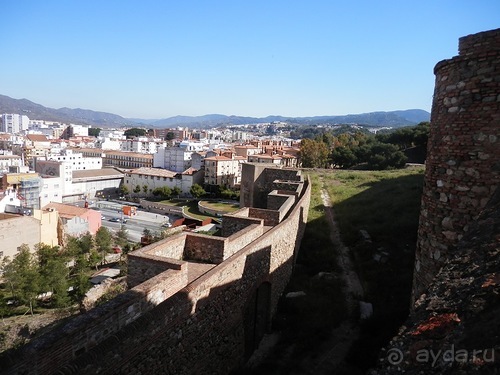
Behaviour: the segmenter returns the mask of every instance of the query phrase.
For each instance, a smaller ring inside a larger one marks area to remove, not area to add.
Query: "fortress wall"
[[[274,210],[280,210],[285,203],[288,199],[292,198],[292,205],[295,197],[287,194],[282,194],[277,191],[278,190],[274,190],[268,194],[267,201],[267,209]],[[289,205],[286,206],[289,208]]]
[[[461,38],[459,44],[459,56],[438,63],[434,71],[436,76],[426,168],[425,181],[422,199],[414,275],[413,298],[417,298],[424,292],[446,260],[453,256],[456,245],[468,229],[469,224],[476,218],[500,184],[500,28]]]
[[[273,190],[294,192],[293,193],[293,194],[300,195],[301,193],[303,182],[299,181],[298,182],[290,181],[276,180],[274,181],[273,182]]]
[[[7,373],[51,374],[56,372],[68,374],[136,374],[140,373],[187,374],[224,374],[236,369],[244,362],[246,355],[254,349],[256,334],[268,324],[292,272],[294,258],[305,228],[310,198],[309,185],[303,195],[286,219],[260,236],[233,255],[165,300],[164,290],[173,289],[169,284],[176,281],[169,276],[182,271],[168,270],[161,274],[84,315],[53,333],[58,338],[57,345],[53,345],[42,338],[35,340],[18,353],[11,362],[0,357],[0,367]],[[263,285],[269,285],[269,296],[259,310],[266,313],[256,314],[257,289]],[[108,337],[99,343],[84,333],[90,331],[106,333]],[[185,240],[194,239],[205,239],[205,236],[188,235]],[[121,322],[113,332],[106,331],[117,322]],[[72,327],[73,334],[66,334],[68,327]]]
[[[53,374],[58,368],[72,359],[84,355],[95,347],[110,340],[115,340],[119,332],[127,329],[138,319],[183,288],[187,283],[187,267],[180,271],[168,270],[140,285],[121,294],[112,300],[91,310],[87,313],[76,317],[66,324],[53,330],[49,333],[38,338],[18,351],[6,355],[0,358],[0,369],[3,374]],[[79,373],[75,369],[73,373]]]
[[[170,258],[175,259],[182,260],[186,239],[186,234],[181,232],[181,233],[169,237],[163,240],[153,244],[147,246],[143,252],[148,254],[166,258]],[[162,242],[168,242],[168,246],[164,246]]]
[[[286,192],[282,192],[274,190],[268,196],[268,209],[273,209],[278,211],[280,215],[279,216],[280,221],[283,219],[293,206],[297,196],[288,194]]]
[[[262,209],[254,208],[250,208],[249,211],[249,215],[256,218],[263,219],[264,221],[264,225],[269,226],[274,226],[280,223],[280,212],[275,210]]]
[[[274,185],[275,181],[282,183],[293,181],[301,183],[302,176],[300,170],[286,169],[277,168],[268,164],[258,163],[243,163],[242,168],[242,176],[240,192],[240,207],[245,207],[266,208],[267,200],[267,194],[271,191],[276,189]],[[287,184],[288,188],[295,191],[297,188],[294,184]],[[300,186],[298,189],[301,191]]]
[[[224,251],[224,261],[238,251],[243,247],[262,236],[264,232],[264,228],[261,220],[259,220],[259,224],[254,224],[243,229],[227,238],[226,247]]]
[[[228,237],[249,226],[253,224],[261,225],[261,220],[254,218],[249,218],[249,208],[244,208],[246,209],[239,210],[233,213],[223,215],[222,226],[222,237]]]
[[[216,264],[221,263],[224,259],[224,251],[227,239],[222,237],[216,237],[208,235],[194,233],[186,235],[186,242],[184,250],[183,259],[188,260],[197,261]]]
[[[182,233],[152,244],[128,254],[128,269],[127,282],[130,288],[140,284],[153,277],[169,269],[181,270],[183,262],[176,259],[181,259],[184,247],[186,235]],[[168,242],[168,246],[164,245]]]

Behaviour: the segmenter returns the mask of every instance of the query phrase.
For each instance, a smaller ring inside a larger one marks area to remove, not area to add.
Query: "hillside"
[[[30,101],[26,99],[14,99],[4,95],[0,95],[0,113],[14,113],[26,115],[31,119],[53,121],[68,123],[108,127],[116,126],[137,125],[137,123],[114,114],[89,110],[64,108],[57,109],[45,107],[39,104]]]
[[[209,114],[201,116],[177,116],[155,120],[125,118],[115,114],[84,109],[61,108],[57,109],[45,107],[25,99],[14,99],[4,95],[0,95],[0,113],[12,113],[25,114],[31,119],[55,121],[104,127],[135,126],[164,127],[187,126],[197,128],[207,128],[225,125],[235,125],[265,123],[276,121],[287,122],[298,125],[345,124],[356,124],[372,126],[388,126],[393,127],[414,125],[423,121],[429,121],[431,115],[424,110],[416,109],[382,112],[375,112],[360,114],[351,114],[339,116],[290,117],[274,115],[265,117],[228,116],[221,114]]]

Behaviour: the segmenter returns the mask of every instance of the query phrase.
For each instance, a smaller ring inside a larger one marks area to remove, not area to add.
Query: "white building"
[[[63,190],[64,184],[61,177],[54,177],[42,176],[42,189],[40,195],[40,207],[43,207],[48,204],[52,202],[61,203],[63,202]]]
[[[121,141],[127,140],[123,130],[109,129],[101,129],[95,145],[96,148],[100,148],[104,150],[121,150]]]
[[[102,157],[84,157],[82,153],[75,152],[71,149],[61,149],[61,154],[50,154],[47,159],[62,162],[66,166],[67,166],[69,170],[74,171],[79,170],[98,169],[102,169]]]
[[[3,132],[12,134],[16,134],[28,129],[29,125],[29,119],[26,115],[12,114],[1,114],[2,120],[0,123],[0,132]]]
[[[180,173],[191,167],[192,153],[203,150],[204,146],[202,143],[183,141],[178,146],[172,147],[163,147],[159,148],[157,153],[154,154],[153,163],[153,167],[161,168]]]
[[[11,151],[0,150],[0,172],[4,172],[2,173],[8,172],[10,167],[19,167],[19,168],[24,166],[23,164],[22,157],[18,155],[13,155]]]
[[[141,153],[145,153],[154,154],[158,152],[159,148],[163,148],[167,147],[167,142],[162,140],[158,138],[144,137],[136,137],[133,139],[121,140],[121,151],[127,151]]]

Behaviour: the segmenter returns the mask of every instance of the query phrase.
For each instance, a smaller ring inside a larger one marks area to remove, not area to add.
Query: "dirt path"
[[[345,283],[345,287],[344,292],[351,313],[352,315],[354,306],[364,294],[363,288],[357,273],[355,269],[349,254],[349,248],[342,242],[337,222],[336,222],[330,198],[326,190],[322,188],[321,195],[325,210],[325,214],[330,230],[330,239],[335,249],[337,249],[339,266],[343,270],[341,275]]]
[[[273,364],[279,368],[287,368],[287,375],[301,375],[305,374],[316,375],[325,375],[338,372],[344,374],[352,373],[346,368],[345,359],[353,343],[358,339],[360,334],[359,321],[359,302],[363,297],[364,293],[363,288],[349,253],[350,249],[342,242],[339,229],[335,217],[330,198],[326,189],[322,187],[321,196],[328,228],[324,230],[329,230],[331,243],[337,254],[339,269],[338,277],[342,280],[343,288],[343,297],[347,311],[346,318],[329,335],[330,339],[324,341],[311,353],[307,354],[301,359],[299,368],[294,370],[286,366],[291,359],[295,343],[289,343],[288,349],[280,357],[274,358]],[[279,333],[274,333],[265,336],[258,349],[247,364],[250,369],[258,365],[272,354],[273,348],[279,341]],[[265,374],[275,373],[279,374],[286,373],[275,370],[278,372],[265,372]]]
[[[324,343],[317,357],[309,361],[310,374],[330,374],[341,364],[354,341],[358,339],[360,331],[358,323],[359,319],[359,302],[362,298],[364,294],[362,285],[349,254],[349,248],[342,242],[339,229],[335,217],[330,198],[326,189],[322,188],[321,195],[330,232],[330,239],[335,249],[337,250],[339,266],[341,270],[340,276],[344,282],[344,296],[348,313],[347,318],[332,332],[331,339]]]

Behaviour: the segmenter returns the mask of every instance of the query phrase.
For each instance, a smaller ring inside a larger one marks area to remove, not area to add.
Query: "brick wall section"
[[[431,129],[428,144],[428,157],[426,163],[425,184],[422,199],[414,275],[413,299],[418,298],[425,290],[446,260],[453,256],[455,246],[467,230],[470,222],[476,218],[500,184],[500,29],[468,36],[460,39],[459,56],[438,63],[434,70],[436,77],[431,117]]]
[[[141,251],[148,254],[166,258],[171,258],[179,260],[183,260],[183,253],[185,245],[186,239],[186,234],[181,232],[181,233],[175,235],[167,238],[154,244],[148,246]],[[164,242],[168,242],[168,246],[163,245]]]
[[[169,258],[166,259],[158,256],[140,256],[129,254],[128,262],[129,270],[127,277],[127,282],[129,287],[132,288],[170,269],[180,271],[184,266],[185,262]]]
[[[228,237],[237,232],[253,224],[259,224],[262,222],[257,218],[249,218],[249,208],[244,208],[230,214],[227,214],[223,216],[221,232],[223,237]]]
[[[279,211],[280,215],[280,222],[285,216],[293,206],[296,198],[295,195],[285,194],[281,192],[274,190],[268,196],[268,209],[275,210]]]
[[[301,193],[302,187],[302,182],[287,181],[275,180],[277,181],[273,181],[273,190],[288,191],[293,192],[298,195],[302,194]]]
[[[245,228],[238,232],[228,237],[227,240],[226,247],[224,251],[224,260],[229,258],[243,247],[254,241],[260,237],[264,232],[264,228],[262,220],[260,220],[259,224],[254,224]]]
[[[186,238],[186,243],[184,251],[183,259],[188,260],[216,264],[221,263],[224,259],[224,253],[225,243],[227,239],[222,237],[217,237],[201,234],[189,234]]]
[[[275,210],[262,209],[254,208],[250,208],[249,211],[249,215],[256,218],[263,219],[264,221],[264,225],[269,226],[274,226],[280,223],[280,212]]]

